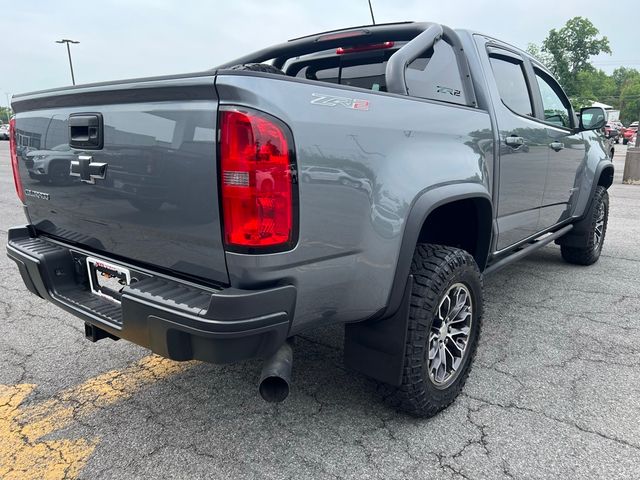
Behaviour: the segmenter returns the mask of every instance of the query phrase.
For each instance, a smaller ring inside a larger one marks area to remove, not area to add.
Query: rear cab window
[[[353,55],[336,55],[335,51],[323,52],[319,55],[313,54],[298,60],[285,67],[286,74],[302,78],[329,83],[361,88],[368,90],[387,92],[385,76],[387,61],[396,50],[381,50]]]
[[[387,92],[386,71],[388,60],[407,42],[385,42],[393,45],[393,48],[381,48],[368,51],[338,54],[336,50],[329,50],[288,60],[283,69],[287,75],[374,91]],[[467,103],[460,70],[453,47],[442,38],[431,47],[426,49],[422,55],[408,64],[405,78],[409,96],[413,97],[466,105]]]

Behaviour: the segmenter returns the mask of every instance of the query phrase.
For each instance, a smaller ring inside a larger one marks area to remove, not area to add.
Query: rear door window
[[[517,114],[532,117],[533,115],[533,106],[525,75],[523,63],[515,59],[496,55],[490,57],[490,61],[494,76],[502,102],[511,110]]]

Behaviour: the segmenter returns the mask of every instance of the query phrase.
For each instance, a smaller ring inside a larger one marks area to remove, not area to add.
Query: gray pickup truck
[[[9,230],[7,252],[16,265],[28,290],[84,320],[88,339],[123,338],[172,359],[225,363],[260,357],[265,360],[259,386],[264,399],[278,402],[288,396],[294,335],[337,322],[345,325],[345,365],[383,383],[391,406],[415,415],[430,416],[449,405],[464,386],[476,351],[483,314],[483,277],[555,240],[566,261],[587,266],[598,260],[604,240],[613,167],[597,130],[605,124],[605,113],[597,107],[575,113],[562,89],[543,65],[520,50],[486,35],[430,23],[410,22],[344,29],[298,38],[200,73],[77,86],[15,96],[10,143],[16,188],[29,223]],[[48,158],[48,166],[57,172],[56,182],[33,174],[32,151]],[[55,154],[67,144],[71,155]]]

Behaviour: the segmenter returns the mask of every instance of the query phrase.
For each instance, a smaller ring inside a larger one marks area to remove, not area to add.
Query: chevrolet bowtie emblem
[[[91,156],[80,155],[77,160],[71,160],[70,175],[73,176],[80,177],[83,183],[95,184],[95,179],[104,179],[107,172],[107,163],[99,162],[93,162]]]

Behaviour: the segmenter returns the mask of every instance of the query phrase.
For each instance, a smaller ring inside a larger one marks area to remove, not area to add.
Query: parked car
[[[624,129],[625,128],[621,121],[619,121],[612,122],[612,124],[618,131],[619,135],[619,140],[621,140]]]
[[[611,124],[606,124],[603,130],[606,139],[611,141],[614,143],[619,143],[619,131],[616,127]]]
[[[608,152],[609,156],[611,159],[614,157],[615,151],[615,142],[613,137],[607,137],[603,132],[602,136],[603,138],[603,142],[605,149],[605,151]]]
[[[3,124],[1,125],[0,126],[0,140],[8,140],[9,138],[9,125],[7,124]]]
[[[629,125],[631,126],[626,127],[623,134],[623,143],[625,146],[629,142],[632,137],[638,130],[638,124],[639,123],[635,122],[631,124]]]
[[[25,207],[28,224],[9,229],[7,250],[28,290],[82,319],[88,340],[127,339],[177,361],[196,359],[220,364],[262,357],[264,364],[258,390],[267,401],[283,401],[290,389],[293,337],[312,328],[337,323],[345,326],[345,365],[388,385],[386,399],[393,406],[416,416],[432,416],[453,402],[464,386],[476,352],[483,316],[483,277],[555,241],[567,263],[589,265],[598,260],[605,240],[613,166],[600,133],[607,120],[601,107],[582,108],[579,121],[564,92],[547,68],[527,53],[494,38],[433,23],[404,22],[321,33],[269,47],[201,73],[106,83],[13,96],[13,127],[36,142],[56,117],[71,149],[70,174],[81,183],[76,187],[54,187],[32,180],[12,135],[11,161],[17,194]],[[133,212],[125,198],[148,200],[150,184],[158,201],[183,199],[191,218],[173,208]],[[331,168],[324,182],[313,182],[312,172]],[[367,194],[354,183],[367,180]],[[344,170],[348,181],[334,184]]]
[[[370,181],[359,172],[352,169],[346,168],[318,167],[302,167],[299,174],[302,181],[307,183],[320,182],[328,182],[339,183],[346,186],[353,186],[365,189],[370,191]]]
[[[308,167],[300,169],[301,178],[303,182],[333,182],[347,184],[348,181],[347,176],[344,170],[328,167]]]
[[[43,180],[54,184],[61,185],[68,184],[74,179],[70,174],[70,169],[71,161],[75,158],[76,154],[67,143],[50,148],[50,150],[32,150],[23,156],[30,178]]]

